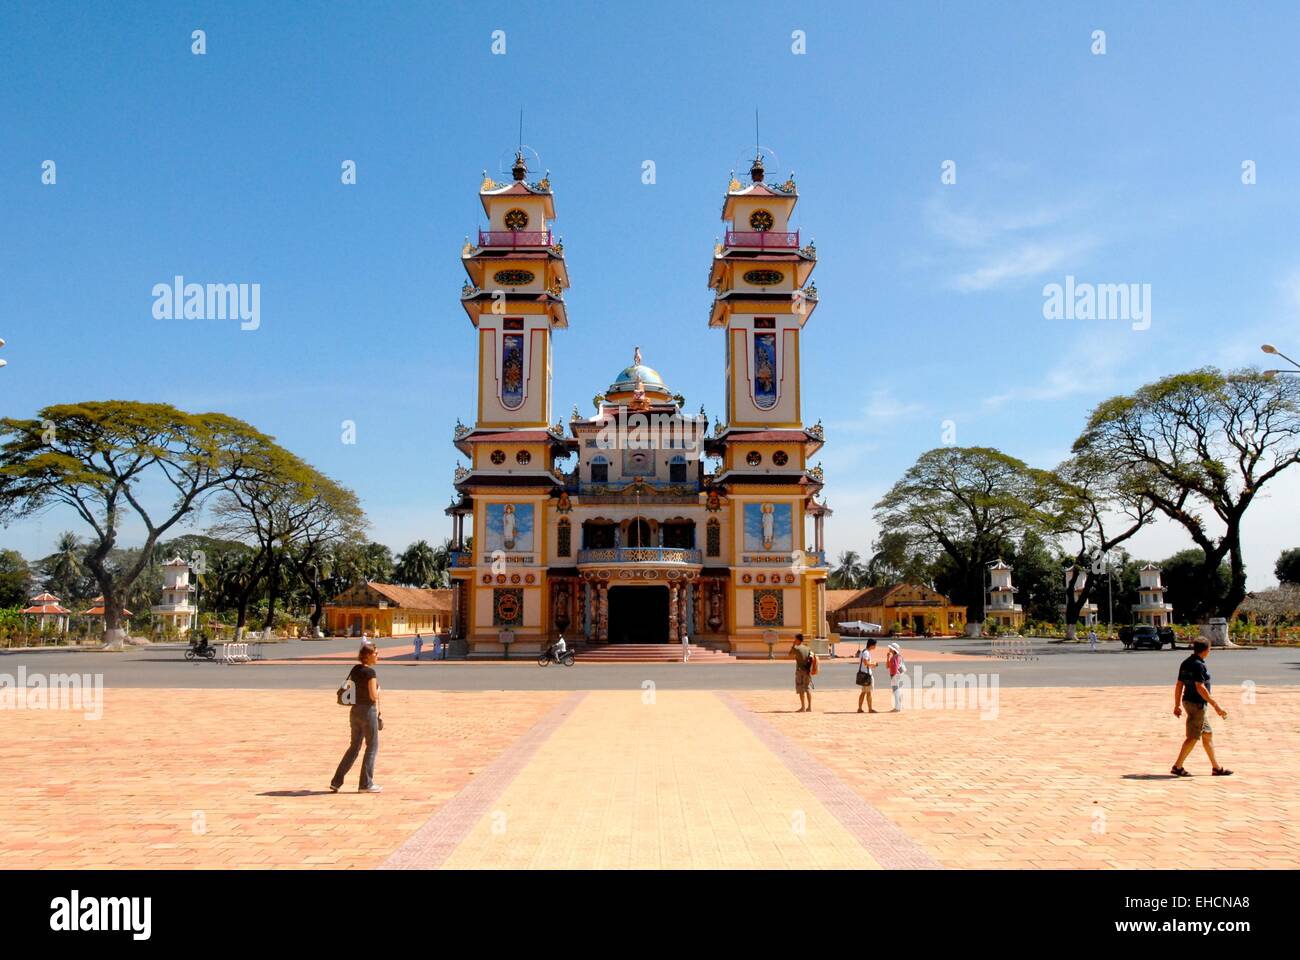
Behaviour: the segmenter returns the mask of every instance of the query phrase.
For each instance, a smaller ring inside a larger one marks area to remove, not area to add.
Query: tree
[[[827,579],[827,588],[832,589],[859,589],[865,580],[865,569],[862,564],[860,555],[855,551],[850,550],[840,553],[836,565],[829,573]]]
[[[948,594],[955,602],[967,604],[969,622],[979,622],[983,611],[985,565],[998,557],[1011,541],[1029,530],[1046,528],[1046,518],[1041,509],[1050,497],[1049,475],[993,448],[940,447],[924,453],[873,509],[883,534],[902,533],[932,561],[943,555],[950,561]]]
[[[72,531],[64,531],[58,538],[54,552],[40,561],[39,567],[44,577],[44,587],[66,601],[70,602],[95,595],[86,591],[86,582],[92,582],[83,560],[87,548]]]
[[[1274,572],[1280,584],[1300,584],[1300,547],[1282,551],[1275,565]]]
[[[329,550],[340,542],[358,537],[365,520],[355,494],[331,480],[297,457],[282,451],[276,458],[272,475],[227,484],[213,508],[213,533],[249,544],[255,548],[257,576],[244,579],[237,601],[239,616],[236,626],[237,637],[243,633],[251,594],[263,579],[267,586],[267,607],[263,627],[268,631],[274,624],[274,613],[287,572],[296,572],[307,582],[315,602],[313,626],[318,622],[322,604],[319,580],[320,569]]]
[[[1108,553],[1138,533],[1152,519],[1155,507],[1142,493],[1141,485],[1133,483],[1127,474],[1095,452],[1085,451],[1060,464],[1052,475],[1052,499],[1048,507],[1052,531],[1064,545],[1071,558],[1063,591],[1067,638],[1075,639],[1080,612],[1093,596],[1099,564]]]
[[[5,549],[0,551],[0,608],[26,606],[26,602],[32,595],[32,578],[29,566],[21,554],[14,550]]]
[[[94,576],[104,598],[106,643],[111,647],[122,644],[121,611],[124,600],[151,559],[156,542],[180,520],[200,508],[208,496],[224,484],[264,477],[272,470],[275,455],[284,451],[269,437],[240,420],[219,413],[191,414],[170,405],[124,401],[96,401],[45,407],[34,420],[0,418],[0,520],[6,523],[60,504],[71,508],[93,531],[84,563]],[[125,568],[115,568],[108,562],[125,518],[132,518],[144,527],[144,542],[137,557]],[[171,502],[162,509],[148,503],[144,492],[156,487],[168,492]]]
[[[866,565],[863,585],[872,587],[902,583],[929,584],[933,578],[931,566],[924,557],[914,549],[908,536],[901,532],[888,532],[880,535],[873,545],[873,555]]]
[[[409,546],[400,556],[394,572],[395,577],[398,583],[416,587],[427,587],[438,573],[437,560],[434,549],[423,539]]]
[[[1174,618],[1180,622],[1203,622],[1223,607],[1224,599],[1231,590],[1232,575],[1228,563],[1221,563],[1211,584],[1211,589],[1206,591],[1202,573],[1206,557],[1200,547],[1180,551],[1159,563],[1166,602],[1172,605]]]
[[[1094,410],[1083,433],[1074,444],[1075,453],[1096,453],[1126,478],[1157,510],[1184,527],[1205,557],[1197,576],[1203,594],[1212,594],[1220,565],[1227,559],[1231,576],[1229,589],[1207,613],[1230,617],[1245,595],[1246,575],[1240,540],[1242,518],[1264,485],[1300,460],[1300,378],[1269,378],[1254,369],[1224,373],[1212,367],[1163,378],[1130,394],[1105,401]]]

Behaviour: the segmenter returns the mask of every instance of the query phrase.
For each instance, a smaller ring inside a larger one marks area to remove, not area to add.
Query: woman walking
[[[358,792],[377,793],[383,789],[374,783],[374,766],[379,744],[379,732],[382,726],[379,699],[379,686],[375,667],[378,657],[376,646],[367,642],[362,645],[358,655],[358,664],[354,665],[345,682],[351,684],[350,728],[351,740],[330,784],[330,791],[338,792],[357,757],[364,739],[365,748]]]

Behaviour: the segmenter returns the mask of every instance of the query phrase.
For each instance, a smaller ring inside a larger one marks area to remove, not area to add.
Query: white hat
[[[896,653],[901,654],[901,649],[897,643],[890,643],[887,648]]]

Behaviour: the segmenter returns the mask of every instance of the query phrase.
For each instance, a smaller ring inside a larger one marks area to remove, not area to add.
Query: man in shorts
[[[1229,776],[1233,772],[1218,765],[1214,751],[1211,726],[1207,717],[1207,706],[1213,708],[1220,718],[1227,719],[1227,714],[1211,696],[1211,677],[1205,663],[1211,646],[1206,640],[1197,640],[1193,645],[1193,654],[1181,663],[1174,695],[1174,716],[1179,717],[1186,711],[1185,737],[1176,762],[1171,770],[1172,775],[1178,777],[1191,776],[1182,766],[1199,739],[1211,763],[1213,776]]]

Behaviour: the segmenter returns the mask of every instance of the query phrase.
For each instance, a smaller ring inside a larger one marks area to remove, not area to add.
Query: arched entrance
[[[667,586],[611,586],[608,591],[609,619],[608,638],[611,643],[667,643],[669,638],[669,591]]]

